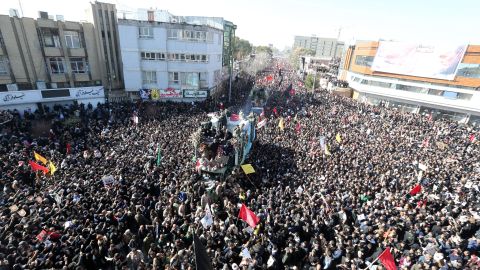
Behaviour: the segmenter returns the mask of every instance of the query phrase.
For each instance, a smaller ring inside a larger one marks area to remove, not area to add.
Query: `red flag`
[[[391,254],[390,249],[388,246],[381,254],[378,258],[386,269],[389,270],[397,270],[393,255]]]
[[[474,143],[476,139],[474,134],[471,134],[469,137],[470,142],[473,143]]]
[[[66,153],[69,154],[70,154],[71,150],[71,146],[68,142],[66,145]]]
[[[239,121],[240,119],[239,115],[237,114],[231,114],[230,119],[232,121]]]
[[[289,93],[291,95],[289,96],[294,96],[295,94],[295,90],[292,88]]]
[[[266,78],[266,80],[270,82],[271,81],[273,80],[273,76],[272,75],[268,75]]]
[[[248,209],[245,205],[246,204],[242,204],[238,217],[246,222],[253,228],[259,223],[259,219],[255,214],[254,212]]]
[[[39,240],[37,241],[44,241],[44,239],[50,234],[47,231],[43,230],[35,237]]]
[[[44,172],[45,174],[49,172],[49,169],[36,163],[32,161],[29,161],[30,167],[31,165],[32,170],[36,171],[40,170]]]
[[[273,112],[276,116],[277,114],[277,109],[278,108],[274,107]]]
[[[409,194],[413,196],[420,192],[421,192],[421,186],[422,185],[418,184],[410,190]]]

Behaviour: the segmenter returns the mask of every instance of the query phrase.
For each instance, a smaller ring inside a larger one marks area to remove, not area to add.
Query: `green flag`
[[[160,165],[162,159],[161,152],[160,148],[158,148],[157,155],[157,166],[161,166]]]

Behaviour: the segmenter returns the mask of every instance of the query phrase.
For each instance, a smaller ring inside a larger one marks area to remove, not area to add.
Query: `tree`
[[[233,53],[234,59],[239,60],[245,59],[245,58],[251,54],[253,48],[251,43],[249,41],[242,39],[238,37],[235,37],[234,42],[233,49]]]
[[[314,83],[315,81],[315,89],[319,87],[320,78],[321,77],[317,75],[316,79],[315,77],[314,79],[314,75],[310,74],[306,76],[305,85],[307,89],[307,90],[311,90]]]
[[[255,54],[258,54],[265,53],[269,55],[271,57],[273,56],[273,52],[271,47],[267,46],[256,46],[255,49]]]
[[[299,69],[300,67],[300,60],[302,56],[314,56],[316,52],[310,49],[309,49],[298,47],[297,48],[293,48],[291,52],[290,51],[289,60],[290,64],[296,69]]]

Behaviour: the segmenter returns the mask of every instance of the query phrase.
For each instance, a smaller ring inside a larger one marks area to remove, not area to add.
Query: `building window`
[[[66,47],[69,48],[81,48],[79,33],[75,31],[66,31],[64,32]]]
[[[357,57],[356,55],[355,64],[357,65],[371,67],[372,64],[374,59],[374,56],[366,56],[358,55]]]
[[[178,84],[180,80],[179,79],[179,72],[169,72],[169,83],[172,84]]]
[[[187,73],[180,73],[181,84],[183,88],[190,89],[199,89],[199,81],[200,73],[194,72],[189,72]]]
[[[213,42],[213,33],[211,32],[207,32],[207,42]]]
[[[460,63],[458,67],[457,74],[457,76],[472,78],[480,78],[480,64],[474,64],[464,63]]]
[[[60,74],[65,73],[65,68],[63,58],[56,57],[54,58],[49,58],[49,60],[50,72],[53,74]]]
[[[44,47],[53,47],[60,48],[61,46],[58,29],[44,28],[40,28],[41,40]]]
[[[139,38],[153,38],[153,29],[150,27],[139,27]]]
[[[176,29],[168,29],[167,34],[169,39],[178,39],[178,35],[179,37],[178,32],[180,32]]]
[[[142,83],[145,84],[157,84],[157,82],[156,71],[142,71]]]
[[[70,64],[72,73],[86,73],[87,71],[85,61],[81,58],[70,58]]]
[[[0,75],[8,75],[9,73],[8,59],[5,57],[1,57],[0,55]]]
[[[206,72],[201,72],[200,75],[200,88],[208,88],[208,73]]]

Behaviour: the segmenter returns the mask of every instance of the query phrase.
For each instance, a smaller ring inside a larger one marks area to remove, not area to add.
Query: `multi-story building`
[[[118,21],[118,26],[125,87],[126,91],[138,93],[140,89],[153,91],[152,98],[187,98],[198,97],[203,98],[207,96],[209,90],[215,87],[221,78],[222,64],[222,56],[224,49],[224,22],[222,18],[191,17],[174,16],[166,11],[156,10],[139,10],[135,19],[127,19],[125,14]]]
[[[430,46],[392,42],[362,41],[348,47],[340,65],[339,79],[346,80],[354,91],[353,98],[373,104],[381,103],[386,106],[395,107],[400,110],[425,114],[434,118],[449,118],[459,121],[480,124],[480,45],[462,45],[449,47],[444,44]]]
[[[10,15],[0,15],[0,109],[12,109],[17,107],[22,113],[24,109],[36,110],[44,105],[48,106],[53,104],[79,102],[96,104],[104,101],[104,94],[102,85],[101,64],[96,49],[95,33],[93,24],[64,21],[62,16],[57,16],[56,20],[50,18],[46,12],[40,12],[40,17],[36,19],[23,17],[19,18],[13,9]]]
[[[317,58],[329,60],[333,58],[340,58],[343,50],[344,43],[334,38],[325,38],[313,36],[295,36],[294,41],[293,48],[298,48],[298,47],[307,49],[311,50],[315,52],[315,57]]]
[[[96,2],[91,3],[91,9],[87,11],[87,16],[90,21],[94,23],[95,27],[96,48],[99,59],[103,65],[101,65],[102,77],[102,84],[110,90],[113,89],[124,89],[123,84],[122,63],[120,54],[119,37],[117,21],[117,12],[115,4]]]

